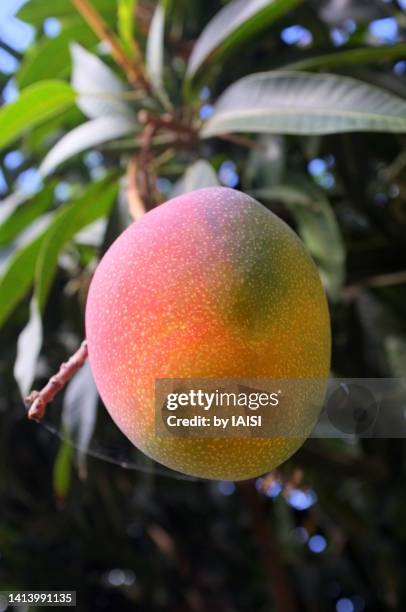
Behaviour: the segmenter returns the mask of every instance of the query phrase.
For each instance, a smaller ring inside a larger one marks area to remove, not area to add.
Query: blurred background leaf
[[[103,612],[113,610],[255,612],[391,612],[405,609],[406,460],[404,440],[310,440],[280,469],[246,485],[227,482],[201,482],[168,472],[135,450],[119,432],[98,400],[87,365],[53,403],[42,426],[28,422],[21,398],[34,384],[40,388],[77,348],[84,336],[84,309],[88,287],[100,257],[132,220],[129,203],[134,193],[146,211],[173,195],[202,187],[220,185],[249,192],[299,233],[316,263],[328,293],[333,323],[333,375],[352,377],[403,376],[405,369],[406,273],[406,168],[405,1],[194,0],[158,3],[154,0],[91,0],[111,38],[102,40],[69,0],[3,0],[0,9],[0,279],[0,580],[3,589],[76,589],[79,611]],[[153,83],[129,79],[142,58]],[[111,51],[115,40],[127,59],[118,66]]]
[[[75,96],[71,88],[64,81],[45,81],[33,84],[23,91],[20,98],[13,103],[2,108],[0,112],[0,128],[1,132],[0,141],[0,146],[5,146],[12,142],[26,130],[48,119],[64,110],[74,102]]]
[[[118,0],[117,5],[117,25],[121,40],[129,56],[134,56],[136,52],[136,48],[134,42],[135,30],[136,32],[135,23],[136,10],[137,4],[137,0]]]
[[[63,429],[70,442],[74,444],[76,449],[76,456],[80,477],[83,479],[86,475],[86,455],[94,430],[96,422],[96,411],[99,397],[88,361],[76,374],[68,384],[64,398],[62,417]]]
[[[191,165],[186,171],[183,177],[176,183],[172,192],[172,197],[198,189],[209,187],[217,186],[220,184],[213,168],[209,163],[204,160],[198,160]]]
[[[206,26],[197,41],[190,57],[187,70],[189,77],[193,77],[206,60],[219,61],[224,54],[256,34],[270,23],[299,3],[302,0],[253,0],[249,2],[242,0],[233,0],[220,11],[215,16]]]
[[[202,134],[206,137],[229,132],[263,132],[291,134],[326,134],[351,131],[383,131],[406,132],[406,102],[380,89],[346,78],[330,75],[315,75],[274,71],[276,72],[254,74],[240,80],[224,92],[215,105],[213,114],[203,128]]]

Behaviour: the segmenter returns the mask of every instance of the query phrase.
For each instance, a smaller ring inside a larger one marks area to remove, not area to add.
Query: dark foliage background
[[[20,387],[40,386],[77,347],[83,336],[83,311],[87,288],[98,258],[129,221],[124,175],[135,154],[141,169],[139,196],[147,209],[171,195],[174,185],[178,192],[215,181],[251,192],[299,231],[317,261],[330,298],[333,327],[333,374],[344,377],[404,376],[406,361],[406,166],[405,135],[364,130],[322,136],[315,133],[302,136],[244,135],[250,142],[217,138],[179,141],[164,129],[145,158],[140,127],[102,143],[92,142],[54,166],[45,180],[37,171],[46,154],[63,135],[89,118],[85,111],[71,105],[44,121],[25,126],[5,143],[0,156],[0,187],[4,200],[0,206],[0,334],[0,589],[76,589],[79,610],[197,611],[380,612],[405,609],[406,536],[405,447],[403,440],[365,440],[350,444],[339,440],[310,440],[282,469],[254,483],[241,484],[185,480],[160,468],[129,447],[99,404],[95,429],[87,429],[95,407],[93,389],[86,374],[68,398],[57,397],[43,426],[28,421],[12,369],[18,352]],[[214,54],[196,78],[193,92],[182,94],[181,83],[189,54],[202,29],[225,3],[218,0],[181,0],[167,4],[164,85],[176,108],[206,121],[213,114],[212,103],[228,85],[253,72],[274,70],[303,61],[300,69],[353,76],[405,98],[406,92],[405,1],[359,1],[285,2],[285,9],[262,29],[258,22],[228,57]],[[30,0],[14,19],[17,6],[10,2],[0,28],[0,85],[3,102],[11,103],[23,88],[50,78],[69,82],[72,66],[68,43],[75,41],[99,56],[124,83],[124,75],[68,0]],[[132,53],[130,23],[135,23],[135,37],[144,50],[156,3],[145,0],[122,2],[119,34]],[[55,215],[80,201],[85,209],[105,193],[105,207],[72,224],[73,212],[54,225]],[[122,97],[136,117],[140,110],[163,113],[159,104],[147,95]],[[113,31],[117,28],[116,2],[93,1]],[[90,456],[79,454],[56,434],[69,430],[75,440],[81,431]],[[25,251],[45,227],[51,229],[46,246]],[[0,114],[0,139],[12,122]],[[41,312],[42,330],[30,304],[31,296]],[[20,252],[25,253],[21,265],[9,270]],[[146,175],[153,184],[152,191],[141,187]],[[25,336],[20,335],[29,320],[32,324]],[[61,410],[65,416],[65,430],[60,423]]]

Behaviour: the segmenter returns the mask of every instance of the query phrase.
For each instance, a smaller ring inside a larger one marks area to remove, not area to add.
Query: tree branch
[[[178,144],[179,147],[186,148],[193,148],[197,145],[198,137],[195,126],[191,122],[186,123],[178,120],[174,113],[157,114],[143,109],[139,111],[137,116],[139,124],[145,126],[149,129],[151,125],[154,129],[154,134],[161,129],[173,133],[175,136],[175,140],[174,144]]]
[[[261,151],[265,151],[264,145],[256,141],[246,137],[235,134],[224,133],[217,135],[217,139],[218,138],[222,140],[227,141],[240,146],[254,150]]]
[[[158,128],[152,123],[147,123],[144,128],[141,139],[141,150],[137,158],[140,171],[140,194],[142,199],[145,204],[146,210],[149,210],[155,206],[158,202],[158,196],[156,186],[156,176],[151,166],[152,153],[151,150],[152,140]]]
[[[375,288],[392,286],[406,283],[406,270],[402,270],[395,272],[375,275],[364,279],[358,283],[344,287],[342,291],[342,296],[344,300],[350,301],[356,298],[359,293],[364,289],[369,288]]]
[[[243,482],[238,485],[240,493],[244,499],[251,513],[253,529],[263,569],[269,585],[271,593],[270,594],[274,602],[274,608],[279,612],[296,612],[298,610],[290,582],[277,549],[267,516],[262,501],[259,497],[252,483],[253,482]]]
[[[28,418],[32,420],[40,421],[45,414],[47,404],[51,402],[58,393],[84,364],[88,355],[87,341],[83,341],[79,349],[71,356],[67,362],[62,364],[57,374],[53,375],[44,388],[40,391],[33,390],[25,399],[25,404],[28,409]]]
[[[93,6],[89,0],[72,0],[75,7],[98,37],[109,45],[112,55],[116,62],[124,71],[127,76],[129,82],[134,86],[142,85],[145,90],[149,91],[150,87],[141,62],[134,63],[129,58],[124,51],[118,39],[114,33],[110,31],[107,25],[102,17]],[[137,55],[140,55],[137,46]]]
[[[127,189],[128,207],[129,213],[135,222],[142,217],[146,212],[146,208],[138,187],[138,163],[137,156],[134,156],[129,162],[127,168]]]

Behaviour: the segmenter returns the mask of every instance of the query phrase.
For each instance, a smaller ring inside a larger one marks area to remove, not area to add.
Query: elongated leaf
[[[298,231],[317,264],[324,284],[331,299],[336,300],[343,285],[345,274],[345,246],[338,223],[328,200],[321,192],[307,181],[301,180],[295,185],[279,185],[271,188],[255,190],[254,194],[258,199],[279,200],[286,205],[294,217],[298,227]]]
[[[62,440],[53,468],[53,488],[54,494],[59,504],[63,504],[70,488],[72,472],[72,466],[73,446],[66,440]]]
[[[73,88],[79,95],[77,102],[78,106],[87,117],[92,118],[96,118],[102,116],[122,115],[130,118],[135,118],[130,106],[123,101],[122,96],[126,89],[124,85],[111,69],[107,66],[95,55],[89,52],[75,42],[71,47],[73,67],[71,82]]]
[[[53,142],[56,133],[65,131],[71,129],[83,121],[83,114],[76,106],[72,106],[55,117],[40,125],[32,129],[23,137],[22,144],[26,150],[38,155],[42,156],[49,146],[49,142]]]
[[[244,170],[244,174],[245,182],[253,188],[269,187],[273,187],[283,182],[283,176],[286,165],[286,152],[285,139],[280,136],[265,134],[258,137],[258,148],[253,149],[248,155]]]
[[[92,45],[97,42],[97,37],[89,27],[81,21],[75,21],[65,26],[56,38],[43,38],[35,45],[27,51],[23,58],[22,63],[16,75],[16,80],[20,87],[25,87],[42,79],[55,78],[64,76],[70,65],[70,54],[69,45],[74,41],[87,46]]]
[[[27,194],[19,190],[17,190],[9,195],[4,199],[0,203],[0,228],[21,204],[28,199]]]
[[[17,344],[17,355],[14,367],[14,376],[17,382],[22,396],[26,396],[29,392],[32,386],[35,376],[37,364],[37,358],[42,342],[42,323],[37,302],[34,297],[31,301],[29,322],[19,336]]]
[[[214,186],[218,186],[219,182],[216,174],[211,164],[204,160],[198,160],[191,166],[187,170],[184,177],[184,182],[185,192],[192,191],[198,189]]]
[[[219,182],[216,174],[211,164],[204,160],[198,160],[191,165],[186,171],[183,177],[176,183],[172,192],[172,197],[198,189],[215,186],[219,186]]]
[[[288,206],[300,205],[308,208],[314,212],[320,212],[320,206],[315,199],[310,197],[309,194],[295,186],[288,184],[279,184],[274,186],[256,189],[251,193],[258,199],[262,198],[273,201],[279,200]]]
[[[71,87],[66,82],[55,80],[47,80],[30,86],[25,89],[17,100],[3,107],[0,111],[0,147],[6,146],[22,135],[24,131],[45,121],[55,116],[73,104],[76,96]]]
[[[59,254],[68,241],[81,229],[107,213],[117,192],[117,185],[111,176],[90,186],[82,197],[58,212],[42,239],[35,243],[35,252],[31,253],[29,270],[20,267],[18,271],[23,276],[26,285],[24,293],[31,284],[35,266],[35,290],[32,302],[30,318],[19,339],[19,347],[21,346],[21,358],[19,349],[15,368],[15,376],[19,383],[22,394],[27,393],[35,377],[35,367],[42,345],[42,336],[37,335],[32,345],[28,347],[29,340],[39,327],[38,320],[44,309],[49,290],[56,271]],[[21,294],[17,296],[16,273],[14,269],[14,300],[17,301]],[[24,359],[23,350],[30,353],[29,358]],[[0,317],[3,306],[1,303],[0,308]]]
[[[117,5],[118,18],[117,19],[118,30],[121,41],[127,53],[132,57],[134,57],[135,49],[134,41],[136,6],[137,8],[137,0],[118,0]]]
[[[54,181],[44,187],[39,193],[32,197],[28,197],[27,195],[20,192],[13,194],[14,198],[9,203],[3,202],[0,207],[0,247],[10,242],[37,218],[49,209],[53,201],[53,194],[55,186]]]
[[[104,238],[104,249],[111,245],[118,235],[120,235],[134,221],[129,211],[129,205],[127,183],[127,177],[121,177],[119,184],[119,191],[117,201],[109,217]]]
[[[157,6],[152,19],[148,36],[146,54],[146,65],[148,73],[155,91],[167,105],[168,101],[163,88],[164,49],[164,36],[165,14],[164,5],[160,2]]]
[[[288,70],[309,70],[359,64],[363,64],[385,62],[405,57],[406,55],[406,43],[400,43],[400,44],[384,46],[348,49],[326,53],[321,55],[313,54],[298,61],[285,66],[284,68]]]
[[[387,360],[392,376],[402,378],[406,369],[406,337],[403,333],[397,335],[393,334],[387,334],[383,339]]]
[[[17,13],[19,19],[26,21],[36,26],[40,26],[44,20],[48,18],[52,12],[53,17],[61,18],[78,14],[73,4],[70,0],[52,0],[52,4],[43,0],[30,0]],[[92,0],[93,6],[100,12],[104,14],[110,14],[114,15],[115,11],[115,3],[110,0]]]
[[[96,415],[98,400],[98,392],[94,381],[89,362],[86,362],[82,368],[77,372],[67,387],[64,399],[62,417],[63,428],[70,440],[76,448],[76,455],[80,474],[84,476],[86,472],[86,454],[94,429],[96,422]]]
[[[23,238],[21,246],[20,245],[10,258],[0,278],[0,328],[11,314],[16,306],[24,297],[30,288],[33,282],[35,268],[41,245],[44,240],[46,232],[43,226],[49,224],[51,217],[47,217],[40,225],[34,236],[30,235],[26,243]]]
[[[403,317],[399,317],[399,307],[402,312],[404,302],[403,291],[394,291],[390,300],[385,299],[385,293],[362,290],[357,292],[356,301],[357,318],[361,326],[368,359],[377,366],[379,372],[385,372],[389,376],[401,379],[400,382],[403,389],[402,394],[402,402],[396,405],[398,416],[404,421],[403,410],[398,411],[403,402],[405,386],[404,381],[404,375],[406,364],[406,337],[404,333]],[[387,422],[389,405],[385,405],[385,422]],[[403,432],[403,422],[401,426]]]
[[[58,142],[51,150],[45,158],[41,165],[39,170],[43,177],[52,172],[60,164],[75,155],[89,148],[107,141],[129,134],[135,130],[134,121],[125,116],[118,116],[111,116],[99,117],[81,125],[72,130],[64,136]]]
[[[50,226],[45,239],[41,245],[35,272],[35,293],[40,311],[42,312],[56,271],[60,252],[79,230],[107,214],[116,196],[118,188],[116,176],[110,176],[90,185],[82,197],[60,210]]]
[[[102,247],[105,237],[108,222],[107,218],[101,218],[92,223],[88,226],[78,232],[75,236],[74,240],[76,245],[85,245],[92,246],[96,248]]]
[[[196,74],[205,61],[218,61],[219,57],[230,51],[235,46],[250,37],[254,36],[261,30],[282,15],[298,4],[302,0],[233,0],[217,13],[205,28],[196,43],[191,54],[187,70],[187,74],[189,78]]]
[[[335,75],[312,74],[296,72],[266,72],[251,75],[240,80],[229,87],[221,96],[215,106],[213,115],[203,127],[202,135],[206,137],[228,132],[251,132],[297,134],[324,134],[355,131],[406,132],[406,101],[377,87],[349,78]]]

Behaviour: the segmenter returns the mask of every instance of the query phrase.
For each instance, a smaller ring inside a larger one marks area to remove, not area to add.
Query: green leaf
[[[400,406],[404,403],[405,391],[404,376],[406,364],[406,341],[403,312],[404,302],[404,294],[401,287],[387,287],[377,288],[373,291],[361,285],[355,290],[357,318],[362,328],[362,333],[368,357],[375,364],[382,376],[388,376],[400,379],[402,394],[402,403],[397,404],[398,415]],[[385,418],[387,418],[387,410],[390,406],[385,406]],[[402,421],[404,421],[403,410],[400,410]]]
[[[215,105],[213,115],[202,128],[203,138],[229,132],[252,132],[313,135],[357,131],[406,132],[406,101],[380,88],[350,78],[327,74],[314,74],[295,72],[267,72],[250,75],[236,82],[223,93]]]
[[[38,361],[37,359],[42,343],[42,323],[37,302],[35,298],[31,300],[30,309],[30,318],[28,323],[19,336],[17,343],[17,354],[14,369],[14,376],[18,384],[22,397],[25,397],[29,392],[35,377],[36,369]]]
[[[86,453],[95,427],[98,401],[98,393],[88,360],[80,370],[79,370],[68,384],[64,398],[62,416],[63,428],[70,440],[74,445],[76,449],[76,454],[79,470],[82,477],[86,476]]]
[[[52,0],[51,4],[43,0],[30,0],[18,11],[17,15],[19,19],[26,21],[36,26],[41,26],[42,22],[52,14],[53,17],[59,18],[77,15],[77,12],[73,4],[70,0]],[[110,0],[92,0],[92,5],[100,12],[104,14],[114,14],[115,10],[115,3]]]
[[[280,136],[266,134],[260,136],[257,141],[258,147],[250,151],[244,169],[244,181],[252,188],[273,187],[283,182],[283,176],[286,165],[286,152],[285,139]]]
[[[55,185],[55,181],[44,187],[41,191],[32,197],[17,192],[11,196],[14,200],[10,200],[10,206],[4,202],[0,205],[0,246],[5,246],[13,240],[31,223],[49,209],[53,202],[53,196]],[[8,208],[7,214],[3,215],[6,211],[5,208]]]
[[[53,38],[43,38],[35,45],[28,50],[24,56],[20,67],[16,75],[17,84],[22,88],[39,81],[45,79],[64,76],[70,65],[70,56],[69,45],[74,41],[89,46],[97,42],[97,38],[90,28],[84,23],[76,21],[65,26],[57,37]]]
[[[187,76],[190,78],[194,76],[204,63],[209,61],[213,62],[217,61],[239,44],[249,38],[254,36],[283,14],[301,2],[301,0],[248,0],[233,0],[217,13],[204,29],[197,41],[192,51],[187,69]]]
[[[284,68],[288,70],[310,70],[324,68],[322,69],[349,65],[374,63],[391,61],[398,58],[402,58],[406,56],[406,42],[394,45],[348,49],[322,54],[315,55],[313,54],[298,61],[287,65]]]
[[[28,261],[30,266],[21,266],[21,261],[18,269],[14,268],[7,276],[11,280],[13,292],[5,290],[8,299],[9,311],[12,293],[15,304],[27,292],[34,275],[35,285],[35,290],[31,305],[31,313],[29,321],[19,337],[17,358],[15,366],[15,375],[23,395],[28,393],[35,376],[35,368],[42,344],[42,335],[37,334],[34,342],[33,335],[41,326],[40,316],[44,309],[46,301],[57,267],[59,254],[69,240],[81,229],[107,214],[117,192],[116,177],[110,176],[91,185],[82,197],[60,210],[51,223],[45,234],[32,243]],[[3,301],[0,305],[0,325],[3,306]],[[0,291],[5,288],[0,285]],[[25,352],[30,355],[25,357]]]
[[[54,171],[58,165],[75,155],[89,148],[119,137],[130,134],[135,131],[135,122],[124,116],[117,115],[99,117],[83,124],[75,128],[62,137],[47,155],[40,166],[39,171],[44,177]]]
[[[102,251],[105,251],[126,228],[134,222],[134,221],[129,212],[129,207],[127,182],[127,177],[121,177],[119,184],[119,194],[116,202],[109,217],[104,237]]]
[[[32,285],[37,258],[46,233],[43,226],[49,223],[50,217],[47,217],[41,221],[39,231],[35,231],[35,237],[29,231],[30,239],[20,245],[10,258],[0,278],[0,295],[2,296],[0,302],[0,329],[14,309],[24,297]]]
[[[69,441],[65,440],[62,440],[53,468],[53,486],[54,494],[59,503],[63,503],[68,493],[71,484],[73,448]]]
[[[54,276],[60,251],[71,238],[81,229],[107,214],[117,192],[116,175],[111,176],[92,184],[80,198],[72,203],[63,207],[54,215],[47,215],[36,222],[35,227],[27,230],[28,237],[22,236],[21,243],[9,259],[0,278],[0,293],[3,297],[0,301],[0,328],[16,306],[26,294],[31,286],[34,279],[36,279],[36,293],[40,310],[42,311]]]
[[[89,52],[75,42],[71,47],[73,67],[71,82],[73,88],[79,95],[77,101],[77,105],[84,114],[90,118],[96,118],[102,116],[122,115],[134,119],[134,114],[130,106],[123,101],[122,97],[126,89],[122,82],[109,67],[105,64],[95,55]]]
[[[118,0],[117,7],[117,23],[119,35],[124,48],[129,56],[133,58],[135,51],[134,39],[135,29],[135,19],[137,3],[137,0]]]
[[[272,201],[278,200],[284,203],[285,205],[294,207],[294,206],[299,205],[304,207],[308,207],[315,212],[319,212],[320,208],[319,206],[310,195],[296,186],[281,184],[279,184],[272,187],[259,188],[252,192],[255,197],[262,198]]]
[[[406,336],[402,334],[395,335],[393,332],[386,335],[383,340],[389,368],[392,376],[402,378],[404,377],[404,373],[406,369]]]
[[[337,300],[345,278],[345,246],[337,220],[329,202],[323,193],[306,180],[302,179],[295,185],[280,185],[270,188],[256,190],[252,194],[259,199],[276,200],[284,203],[293,215],[298,227],[298,232],[318,265],[323,284],[332,300]]]
[[[164,52],[164,37],[165,15],[164,5],[160,2],[157,6],[151,21],[147,42],[146,55],[146,66],[153,88],[165,106],[168,106],[168,99],[163,87]]]
[[[198,189],[215,186],[219,186],[219,182],[216,174],[211,164],[206,161],[201,159],[196,161],[188,168],[183,176],[175,185],[171,195],[174,197]]]
[[[35,293],[40,311],[44,309],[46,301],[57,267],[59,255],[64,246],[71,240],[78,231],[107,214],[116,196],[118,188],[116,175],[111,175],[90,185],[82,196],[70,204],[62,208],[55,217],[47,232],[45,240],[42,242],[35,271]]]
[[[4,199],[0,203],[0,229],[4,223],[8,222],[7,221],[18,208],[22,204],[30,197],[27,194],[20,190],[17,190],[9,195]]]
[[[55,116],[73,104],[76,96],[71,87],[66,82],[55,80],[48,80],[31,85],[22,91],[20,97],[15,101],[3,107],[0,111],[0,147],[4,147],[12,142],[27,130]]]
[[[27,133],[25,133],[22,142],[22,149],[28,154],[43,156],[45,151],[49,148],[49,143],[55,141],[55,136],[71,129],[82,122],[84,118],[82,113],[76,106],[72,106],[55,117],[40,125],[33,128]]]

